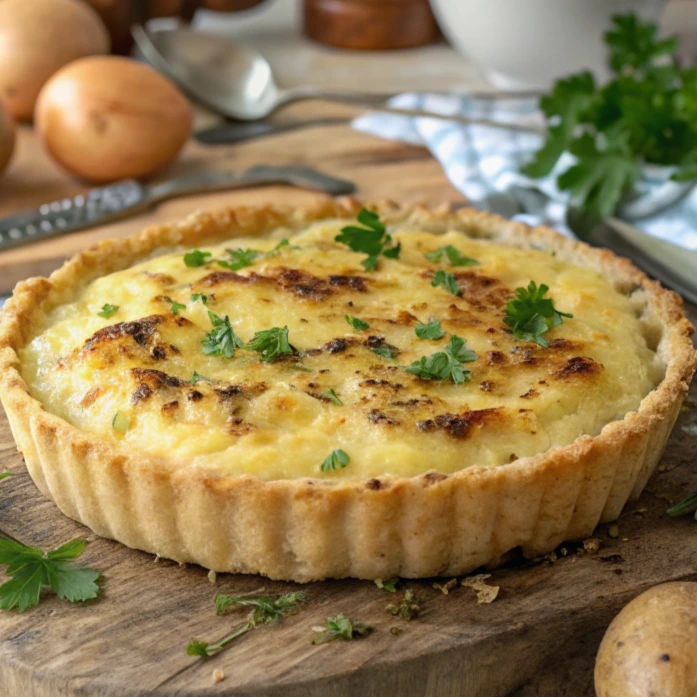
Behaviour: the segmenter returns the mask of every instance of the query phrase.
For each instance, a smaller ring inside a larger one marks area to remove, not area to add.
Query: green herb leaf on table
[[[332,401],[335,405],[339,406],[343,406],[343,402],[339,398],[334,390],[330,388],[326,392],[320,393],[320,397],[324,397]]]
[[[695,512],[695,520],[697,520],[697,492],[695,492],[667,510],[668,515],[673,516],[679,516]]]
[[[371,326],[368,323],[356,317],[346,314],[345,319],[349,325],[353,327],[355,330],[359,331],[367,329]]]
[[[536,343],[544,348],[548,348],[548,343],[542,335],[563,323],[563,318],[573,318],[572,314],[558,311],[554,306],[552,299],[544,297],[549,289],[544,283],[539,286],[531,280],[527,288],[516,288],[517,297],[506,304],[504,322],[512,331],[513,335],[517,340]]]
[[[368,254],[367,258],[361,262],[366,270],[371,271],[377,268],[381,254],[389,258],[398,259],[401,249],[400,243],[394,245],[391,236],[387,233],[385,225],[380,220],[376,213],[364,208],[357,215],[357,220],[360,225],[351,225],[343,227],[340,234],[335,237],[335,241],[346,244],[353,251]]]
[[[217,264],[232,271],[236,271],[242,268],[252,265],[257,258],[263,254],[259,250],[247,249],[237,248],[239,249],[227,249],[230,258],[227,260],[217,260]]]
[[[7,472],[4,472],[0,473],[0,480],[4,479],[11,476],[11,473],[6,471]]]
[[[372,627],[359,622],[353,621],[341,614],[334,617],[327,618],[326,628],[317,628],[319,635],[312,640],[312,644],[321,644],[338,639],[351,640],[358,637],[365,636],[372,631]]]
[[[350,457],[343,449],[335,449],[323,462],[320,467],[321,471],[333,471],[344,468],[350,463]]]
[[[454,275],[443,270],[438,270],[433,277],[431,284],[434,287],[442,286],[446,290],[453,295],[458,296],[461,290]]]
[[[200,302],[204,305],[208,305],[208,295],[200,293],[195,293],[191,295],[191,301],[195,303],[196,302]]]
[[[119,310],[119,306],[117,305],[107,303],[102,306],[101,311],[98,312],[97,315],[104,318],[109,318]]]
[[[213,253],[196,249],[183,255],[184,262],[187,267],[193,268],[202,266],[210,262]]]
[[[405,371],[425,380],[443,380],[450,379],[457,385],[469,380],[470,371],[464,368],[463,364],[477,360],[477,354],[470,349],[466,348],[466,341],[459,337],[452,335],[449,342],[444,351],[435,353],[430,356],[425,356],[414,362]]]
[[[305,600],[305,594],[301,592],[291,592],[275,598],[235,597],[219,594],[216,598],[216,613],[222,616],[228,608],[236,605],[251,608],[247,620],[222,639],[214,643],[203,642],[198,640],[192,641],[187,648],[187,655],[206,658],[215,655],[236,639],[248,632],[266,624],[280,620],[284,615],[293,614],[299,609],[299,605]]]
[[[418,323],[415,328],[415,333],[418,338],[424,340],[437,340],[445,336],[445,331],[442,330],[440,320],[434,320],[427,323]]]
[[[424,256],[430,261],[436,263],[440,262],[444,254],[448,260],[451,266],[475,266],[480,265],[478,261],[472,258],[462,255],[460,251],[452,245],[447,245],[438,248],[431,252],[425,253]]]
[[[253,350],[260,353],[262,361],[269,363],[273,362],[283,355],[291,355],[297,353],[296,349],[289,343],[289,331],[287,326],[282,328],[276,327],[256,332],[251,341],[244,345],[245,349]]]
[[[74,566],[72,560],[80,556],[84,550],[86,544],[85,540],[74,540],[48,553],[5,538],[0,538],[0,564],[8,566],[6,573],[13,578],[0,586],[0,609],[15,609],[22,612],[38,604],[42,588],[48,587],[61,599],[71,602],[78,602],[96,598],[100,592],[96,582],[100,577],[100,573],[90,569],[84,569]]]
[[[398,616],[402,619],[409,621],[416,618],[420,613],[421,609],[412,591],[408,590],[404,593],[404,597],[399,604],[391,604],[387,606],[387,611],[394,616]]]
[[[375,580],[374,582],[379,589],[384,590],[391,593],[395,593],[397,589],[397,585],[400,581],[399,577],[394,577],[384,581],[380,579]]]
[[[201,341],[203,348],[203,353],[207,355],[222,356],[225,358],[232,358],[235,354],[235,350],[244,346],[244,342],[237,335],[232,327],[228,315],[223,318],[209,310],[208,313],[213,329],[207,333]]]

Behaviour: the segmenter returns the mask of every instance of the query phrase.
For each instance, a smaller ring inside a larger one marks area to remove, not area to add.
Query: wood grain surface
[[[660,467],[640,501],[629,504],[618,524],[619,537],[610,537],[606,525],[596,531],[601,544],[598,553],[585,553],[581,544],[567,544],[550,558],[531,563],[515,562],[493,571],[489,582],[501,587],[499,597],[492,604],[478,605],[473,591],[460,585],[446,596],[429,581],[404,583],[396,597],[364,581],[323,582],[305,587],[308,598],[300,613],[247,635],[219,656],[205,661],[188,657],[184,651],[190,639],[218,640],[244,616],[216,617],[213,601],[216,592],[239,594],[262,588],[270,595],[300,587],[247,576],[220,575],[214,588],[201,568],[183,567],[99,538],[58,512],[53,503],[42,498],[27,475],[4,418],[0,416],[0,459],[14,475],[0,484],[0,534],[47,549],[80,535],[90,542],[81,562],[103,572],[102,599],[74,607],[48,595],[37,608],[22,614],[0,612],[0,697],[192,697],[202,695],[263,697],[592,697],[592,663],[603,631],[620,607],[648,587],[667,580],[697,579],[697,524],[689,518],[669,519],[664,510],[697,485],[697,407],[682,413]],[[381,141],[338,125],[210,150],[191,144],[174,172],[200,167],[241,169],[256,163],[304,162],[357,182],[360,195],[432,203],[461,200],[425,150]],[[75,251],[102,237],[127,235],[149,224],[176,219],[196,209],[231,203],[304,203],[318,195],[281,186],[171,201],[143,217],[0,254],[0,290],[9,291],[16,280],[37,273],[48,273]],[[0,216],[86,189],[68,178],[48,162],[29,130],[20,132],[19,152],[7,178],[0,181]],[[313,628],[338,612],[376,627],[365,639],[312,646]],[[384,607],[411,588],[422,605],[422,615],[410,623],[393,618]],[[214,685],[213,670],[220,670],[226,677]],[[691,399],[697,401],[697,385],[693,385]]]

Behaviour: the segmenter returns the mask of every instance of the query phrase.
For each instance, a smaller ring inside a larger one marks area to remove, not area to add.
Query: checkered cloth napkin
[[[539,180],[530,179],[520,174],[520,168],[541,145],[542,138],[539,134],[474,125],[464,125],[456,122],[424,117],[409,117],[371,111],[354,120],[353,128],[384,138],[427,147],[440,163],[451,183],[478,207],[533,224],[543,222],[571,235],[565,223],[568,196],[556,187],[556,177],[572,163],[572,156],[565,153],[549,177]],[[647,168],[643,179],[637,186],[637,197],[633,202],[634,210],[641,209],[641,217],[632,216],[632,224],[647,233],[697,251],[697,187],[691,188],[688,193],[675,203],[672,192],[677,185],[667,180],[664,168]],[[458,114],[469,117],[541,126],[543,121],[535,100],[527,98],[499,99],[480,99],[453,95],[403,94],[391,99],[390,105],[399,108],[423,109],[448,116]]]

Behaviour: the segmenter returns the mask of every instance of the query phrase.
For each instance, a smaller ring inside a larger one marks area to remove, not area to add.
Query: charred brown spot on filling
[[[514,356],[514,364],[521,365],[534,365],[537,361],[532,349],[528,347],[524,347],[515,345],[511,351]]]
[[[254,429],[254,426],[243,419],[238,417],[228,419],[226,423],[226,431],[231,435],[238,437],[248,434]]]
[[[441,473],[435,472],[429,472],[424,475],[424,479],[427,484],[431,485],[437,483],[446,479],[446,475]]]
[[[366,279],[360,276],[340,275],[330,275],[328,280],[331,286],[346,288],[359,292],[367,292]]]
[[[141,368],[134,368],[129,371],[132,378],[139,384],[131,397],[132,404],[136,404],[142,401],[146,401],[154,392],[164,388],[177,388],[182,386],[185,382],[180,379],[157,370]]]
[[[487,381],[482,381],[479,386],[480,390],[481,390],[485,392],[490,392],[494,389],[495,385],[495,383],[491,381],[485,380]]]
[[[418,406],[429,406],[433,404],[433,400],[429,397],[425,395],[417,398],[413,398],[406,400],[398,400],[390,402],[391,406],[406,408],[414,408]]]
[[[161,409],[162,413],[166,415],[171,414],[179,407],[179,403],[176,399],[163,405]]]
[[[481,410],[467,411],[457,414],[446,413],[436,416],[432,419],[417,422],[417,429],[423,432],[433,432],[438,430],[442,430],[448,435],[457,439],[463,439],[467,437],[475,427],[481,427],[498,417],[499,412],[499,408],[490,408]]]
[[[215,271],[203,277],[195,284],[196,286],[211,287],[226,283],[238,283],[247,284],[256,282],[264,278],[255,273],[244,275],[229,271]]]
[[[536,390],[532,388],[525,393],[521,395],[520,396],[521,399],[529,399],[536,396],[538,394]]]
[[[506,362],[506,358],[505,354],[499,351],[490,351],[485,354],[484,359],[487,365],[497,365],[502,364]]]
[[[371,423],[384,425],[391,426],[397,426],[400,422],[392,417],[377,409],[372,409],[368,414],[368,419]]]
[[[157,272],[145,271],[144,274],[145,275],[159,284],[163,286],[169,286],[173,285],[177,282],[175,278],[170,275],[165,273]]]
[[[557,338],[548,341],[548,349],[557,350],[578,350],[580,347],[580,343],[568,339],[562,338]]]
[[[461,291],[460,296],[477,310],[482,312],[492,308],[499,309],[503,308],[513,295],[513,291],[504,283],[498,279],[473,271],[464,270],[453,273]]]
[[[382,482],[378,479],[373,478],[373,479],[368,480],[366,484],[366,488],[370,490],[377,491],[381,489],[382,487]]]
[[[250,400],[264,393],[268,388],[265,382],[251,383],[233,384],[219,388],[215,388],[215,392],[218,398],[221,403],[228,403],[234,400],[238,397],[242,397],[243,399]]]
[[[355,343],[355,339],[347,338],[342,338],[338,337],[331,340],[322,346],[322,350],[327,352],[331,354],[340,353],[346,350],[348,346]]]
[[[93,387],[85,394],[80,402],[80,406],[86,408],[92,405],[101,394],[101,388],[98,386]]]
[[[396,319],[392,321],[395,323],[406,326],[410,326],[415,323],[418,322],[418,318],[409,312],[408,311],[400,310],[397,314]]]
[[[195,402],[200,401],[203,397],[203,395],[200,391],[196,390],[191,390],[187,395],[187,399],[190,401]]]
[[[587,357],[579,357],[579,356],[568,359],[564,366],[550,374],[553,378],[562,379],[568,378],[572,376],[583,375],[592,375],[601,372],[603,368],[602,364],[598,363],[591,358]]]
[[[362,387],[377,387],[389,389],[396,391],[398,391],[404,388],[404,385],[401,383],[394,383],[384,379],[367,378],[358,384]]]
[[[307,299],[317,301],[321,301],[327,298],[333,292],[332,289],[327,281],[302,270],[286,268],[280,268],[275,277],[275,281],[280,290],[291,292],[302,299]]]

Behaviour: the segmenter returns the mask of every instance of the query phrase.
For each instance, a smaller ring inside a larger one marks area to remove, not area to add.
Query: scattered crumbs
[[[621,554],[617,553],[606,554],[598,557],[599,561],[607,563],[624,563],[624,559]]]
[[[457,586],[457,579],[453,578],[444,584],[436,583],[432,584],[434,589],[439,590],[445,595],[448,595],[451,590]]]
[[[627,537],[623,537],[625,538],[622,538],[622,539],[623,542],[627,542],[631,539]]]
[[[225,678],[225,674],[222,670],[218,669],[215,669],[212,674],[213,682],[215,684],[222,682]]]
[[[402,633],[403,631],[401,628],[397,627],[391,627],[389,631],[390,631],[391,634],[396,636]]]
[[[607,531],[608,536],[612,538],[618,538],[619,536],[619,529],[617,524],[613,523],[613,524],[609,525]]]
[[[636,509],[633,513],[638,516],[643,517],[648,512],[648,508],[644,507],[643,507]]]
[[[555,552],[553,551],[547,554],[546,554],[544,558],[551,563],[555,563],[556,562],[558,558]]]
[[[692,423],[686,424],[682,426],[682,431],[688,435],[688,436],[697,437],[697,421]]]
[[[658,465],[657,471],[662,473],[671,471],[677,467],[677,463],[673,463],[669,464],[663,462]]]
[[[178,562],[179,567],[181,568],[185,568],[187,567],[187,563],[185,562]]]
[[[157,563],[159,563],[160,559],[161,558],[159,554],[156,554],[154,558],[154,562]]]
[[[612,571],[617,575],[622,575],[623,571],[621,568],[616,568]]]
[[[597,553],[601,545],[601,540],[597,538],[589,538],[583,541],[583,548],[586,553],[593,554]]]
[[[462,580],[462,585],[471,588],[476,592],[478,604],[488,604],[494,601],[498,596],[500,590],[500,586],[489,585],[485,583],[486,579],[490,578],[492,574],[479,574],[474,576],[468,577]]]
[[[208,579],[211,584],[215,584],[217,580],[217,575],[216,571],[212,570],[209,570],[208,575]]]
[[[409,621],[417,617],[420,613],[421,609],[412,591],[410,590],[406,590],[402,601],[399,605],[395,604],[391,604],[386,607],[387,612],[393,615]]]
[[[568,555],[568,551],[566,547],[560,547],[559,549],[559,553],[562,557],[566,557]]]

